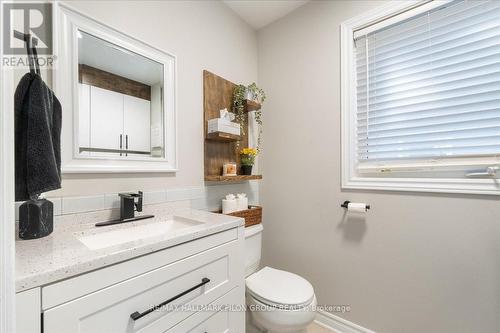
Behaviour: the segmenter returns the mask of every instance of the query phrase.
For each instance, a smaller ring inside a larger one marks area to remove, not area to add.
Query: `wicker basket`
[[[249,206],[249,209],[247,210],[240,211],[227,214],[227,215],[244,218],[245,220],[245,227],[261,223],[262,221],[262,207],[258,206]],[[221,211],[218,212],[221,213]]]

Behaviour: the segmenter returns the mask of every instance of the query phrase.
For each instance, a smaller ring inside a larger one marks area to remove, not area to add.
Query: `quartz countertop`
[[[17,292],[45,285],[143,255],[164,249],[192,240],[226,230],[244,225],[244,220],[240,218],[195,210],[188,209],[169,216],[159,216],[149,219],[103,227],[95,227],[96,220],[91,223],[76,223],[65,226],[61,225],[56,225],[52,234],[44,238],[32,240],[16,240],[16,288]],[[118,230],[123,230],[155,223],[164,223],[171,220],[173,216],[201,222],[183,229],[166,232],[153,237],[142,238],[138,236],[135,240],[99,249],[91,250],[79,240],[80,237]]]

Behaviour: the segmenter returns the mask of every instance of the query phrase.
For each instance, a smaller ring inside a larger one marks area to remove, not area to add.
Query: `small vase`
[[[241,174],[244,175],[251,175],[252,173],[252,167],[254,166],[250,165],[242,165],[241,168]]]

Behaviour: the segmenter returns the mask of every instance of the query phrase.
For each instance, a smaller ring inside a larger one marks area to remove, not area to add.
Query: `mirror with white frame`
[[[63,109],[62,171],[66,173],[107,172],[176,172],[175,113],[175,57],[124,34],[73,10],[61,3],[58,7],[58,65],[55,83],[56,93],[60,95]]]
[[[163,80],[163,65],[157,62],[79,30],[78,35],[78,57],[79,113],[79,151],[81,155],[132,158],[130,157],[146,156],[158,158],[163,157],[163,111],[162,102]]]

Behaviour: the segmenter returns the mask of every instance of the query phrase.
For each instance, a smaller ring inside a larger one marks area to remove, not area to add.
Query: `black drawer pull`
[[[201,287],[210,282],[210,279],[206,278],[203,278],[201,283],[200,283],[181,293],[165,301],[160,304],[141,313],[137,311],[131,314],[130,316],[134,321],[139,319],[147,315],[152,312],[153,312],[183,296]]]

